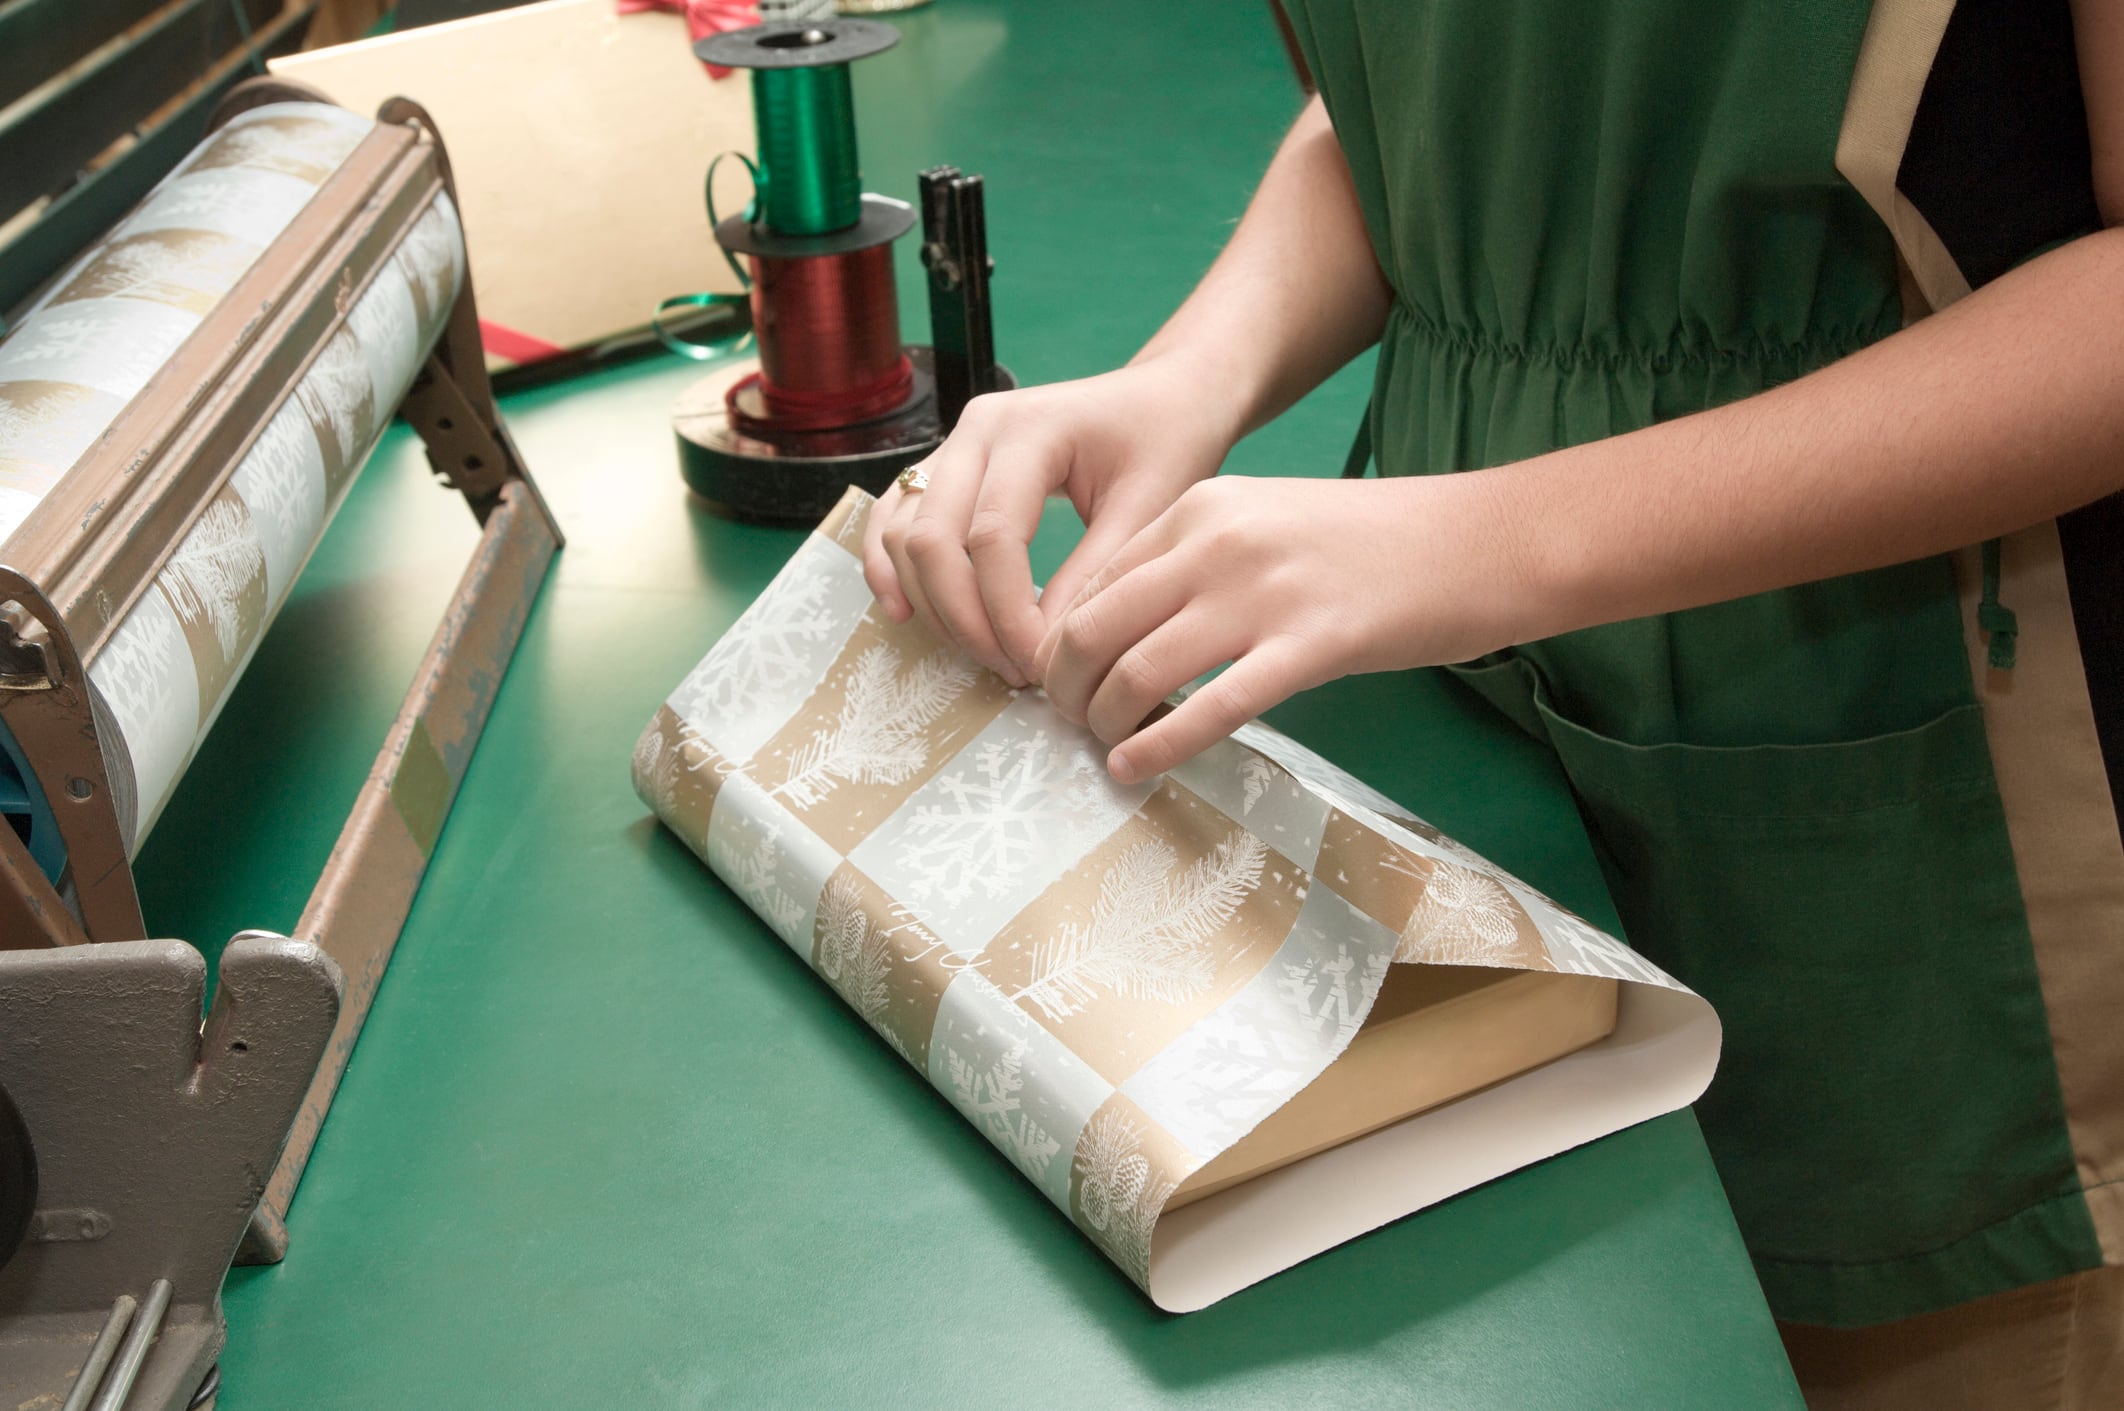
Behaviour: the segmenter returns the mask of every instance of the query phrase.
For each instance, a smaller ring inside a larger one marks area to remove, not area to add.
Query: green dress
[[[1713,1001],[1727,1028],[1721,1072],[1697,1111],[1773,1307],[1783,1318],[1843,1325],[1887,1321],[2102,1262],[2066,1120],[2048,1019],[1969,658],[1953,565],[1945,557],[1537,642],[1452,671],[1554,751],[1574,787],[1632,943]],[[1838,136],[1870,6],[1850,0],[1299,0],[1288,8],[1349,162],[1376,253],[1396,295],[1377,365],[1370,435],[1382,474],[1440,473],[1510,462],[1733,400],[1795,378],[1901,328],[1895,245],[1881,218],[1835,169]]]

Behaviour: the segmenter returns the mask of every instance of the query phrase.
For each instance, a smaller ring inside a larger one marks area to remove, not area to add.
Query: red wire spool
[[[794,258],[750,255],[753,282],[750,298],[762,371],[732,386],[725,399],[734,424],[741,430],[774,432],[838,429],[885,416],[899,410],[914,393],[913,368],[900,340],[890,241],[842,253]]]

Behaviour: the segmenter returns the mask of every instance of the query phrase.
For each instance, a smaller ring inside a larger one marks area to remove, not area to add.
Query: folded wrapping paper
[[[88,667],[106,721],[107,761],[122,828],[136,851],[441,329],[464,276],[463,240],[455,209],[444,193],[417,219],[210,505]],[[88,251],[0,347],[0,562],[13,531],[147,383],[375,125],[329,104],[285,103],[246,111],[208,138],[118,226]]]
[[[1037,692],[1020,692],[874,607],[857,558],[869,498],[854,489],[656,714],[633,755],[634,783],[643,800],[896,1050],[1161,1307],[1183,1312],[1206,1304],[1380,1224],[1522,1165],[1692,1101],[1710,1079],[1720,1035],[1708,1005],[1634,953],[1303,747],[1257,722],[1166,777],[1129,787],[1111,781],[1097,740],[1061,719]],[[1164,1214],[1177,1185],[1296,1095],[1346,1049],[1393,965],[1430,963],[1571,972],[1619,980],[1618,1027],[1608,1039],[1527,1074]]]

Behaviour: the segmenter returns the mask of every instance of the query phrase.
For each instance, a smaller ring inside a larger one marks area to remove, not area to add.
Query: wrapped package
[[[842,999],[1162,1308],[1191,1311],[1372,1228],[1495,1176],[1694,1100],[1712,1075],[1720,1034],[1710,1006],[1627,948],[1289,738],[1257,722],[1162,778],[1121,786],[1103,770],[1104,747],[1085,730],[873,604],[857,557],[870,499],[854,489],[655,714],[632,760],[638,794]]]

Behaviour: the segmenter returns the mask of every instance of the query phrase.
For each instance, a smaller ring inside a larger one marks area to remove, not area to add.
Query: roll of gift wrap
[[[854,490],[656,713],[633,758],[641,798],[897,1051],[1160,1306],[1185,1312],[1456,1191],[1695,1099],[1716,1062],[1718,1025],[1707,1004],[1631,951],[1288,738],[1256,723],[1162,779],[1121,787],[1103,769],[1104,747],[1031,692],[1019,692],[873,605],[856,556],[870,500]],[[1301,1092],[1346,1050],[1394,965],[1470,965],[1604,977],[1619,983],[1616,1030],[1605,1040],[1515,1078],[1170,1211],[1177,1187]]]
[[[412,225],[243,458],[226,487],[195,522],[157,577],[91,661],[111,780],[129,845],[136,852],[335,509],[441,331],[464,275],[462,232],[448,195],[438,195]],[[0,348],[0,562],[10,535],[288,225],[375,124],[328,104],[281,103],[243,112],[208,138],[126,218],[64,275]]]

